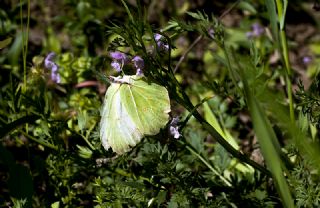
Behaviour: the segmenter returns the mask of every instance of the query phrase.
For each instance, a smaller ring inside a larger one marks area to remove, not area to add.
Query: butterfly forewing
[[[128,110],[129,115],[136,124],[141,132],[146,135],[154,135],[159,133],[160,129],[164,127],[169,120],[170,104],[169,96],[167,90],[163,87],[154,83],[149,83],[143,80],[143,78],[138,78],[133,81],[131,85],[127,85],[121,92],[121,100],[124,100],[124,104]]]

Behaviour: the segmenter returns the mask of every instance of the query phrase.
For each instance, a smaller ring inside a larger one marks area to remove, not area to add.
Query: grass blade
[[[269,17],[270,20],[272,33],[275,40],[275,43],[278,44],[278,23],[277,25],[278,19],[277,19],[278,17],[276,11],[276,6],[274,0],[268,0],[264,2],[266,3],[266,4]]]
[[[252,118],[253,126],[259,142],[263,155],[267,165],[270,170],[279,194],[285,207],[294,207],[293,199],[292,199],[289,187],[284,176],[283,164],[280,158],[279,145],[274,131],[273,130],[269,121],[261,107],[255,98],[253,94],[248,85],[247,81],[243,78],[244,85],[244,89],[250,113]]]

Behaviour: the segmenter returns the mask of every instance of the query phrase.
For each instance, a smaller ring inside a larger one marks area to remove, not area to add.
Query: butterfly
[[[103,147],[107,150],[111,147],[113,151],[118,154],[122,154],[128,151],[138,143],[139,143],[144,136],[149,135],[154,135],[158,134],[161,128],[165,127],[169,120],[169,112],[171,112],[169,95],[167,89],[164,87],[155,83],[149,83],[144,76],[132,75],[125,75],[122,77],[113,77],[112,82],[106,93],[103,106],[101,111],[100,136]]]

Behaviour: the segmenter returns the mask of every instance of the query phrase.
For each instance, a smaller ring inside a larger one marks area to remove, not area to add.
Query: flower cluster
[[[129,63],[129,59],[127,55],[121,52],[115,51],[117,52],[111,52],[110,55],[113,60],[111,64],[112,68],[113,68],[118,72],[120,72],[122,69],[124,65]]]
[[[118,72],[121,72],[123,68],[125,65],[130,63],[130,61],[132,62],[136,70],[136,75],[141,76],[143,75],[143,70],[145,66],[144,64],[144,60],[139,56],[135,56],[130,60],[129,56],[124,53],[117,51],[113,51],[115,52],[110,52],[110,57],[112,58],[111,67]],[[164,37],[161,35],[156,33],[154,36],[157,46],[161,53],[162,52],[166,52],[169,50],[169,46],[166,42],[165,44]]]
[[[110,55],[113,60],[111,63],[111,67],[118,72],[122,71],[123,66],[130,63],[130,61],[129,57],[125,54],[121,52],[117,51],[113,52],[111,52]],[[144,60],[139,56],[136,56],[132,58],[131,61],[136,69],[136,75],[140,75],[139,76],[143,75],[144,64]]]
[[[144,64],[144,60],[139,56],[135,56],[132,60],[132,62],[133,62],[136,69],[136,75],[140,76],[143,75]]]
[[[169,131],[172,136],[176,139],[178,139],[181,135],[179,131],[178,122],[179,122],[179,118],[178,117],[174,117],[176,118],[173,118],[169,126]]]
[[[154,38],[156,42],[157,46],[160,50],[161,51],[165,51],[166,53],[169,49],[169,45],[168,44],[164,42],[164,37],[160,34],[156,33],[154,36]]]
[[[246,33],[247,38],[255,38],[259,37],[264,34],[265,30],[264,27],[263,27],[258,23],[254,23],[251,27],[251,31],[250,31]]]
[[[60,83],[61,79],[61,78],[58,72],[59,69],[57,65],[53,60],[55,58],[56,54],[53,52],[52,52],[48,54],[44,61],[44,65],[47,69],[51,70],[51,77],[52,81],[57,82],[55,83]]]

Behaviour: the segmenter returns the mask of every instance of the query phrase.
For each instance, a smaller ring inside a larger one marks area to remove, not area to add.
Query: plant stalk
[[[233,185],[222,175],[210,164],[199,154],[195,151],[188,145],[186,145],[186,147],[189,151],[200,159],[208,168],[222,180],[226,185],[231,187]]]
[[[214,127],[213,127],[201,116],[197,110],[194,110],[194,106],[188,98],[184,91],[181,90],[184,99],[183,100],[184,102],[179,104],[181,104],[190,112],[192,112],[192,114],[200,123],[203,127],[203,128],[207,130],[214,139],[221,145],[234,157],[238,159],[242,162],[248,164],[254,168],[260,171],[266,175],[271,176],[271,173],[264,167],[252,160],[247,156],[243,154],[239,151],[237,150],[231,145],[216,131]]]
[[[285,21],[284,20],[286,14],[284,13],[282,0],[276,0],[276,4],[278,16],[280,34],[281,50],[284,63],[286,70],[286,77],[285,77],[287,89],[287,93],[289,105],[290,117],[292,123],[296,122],[295,121],[294,109],[293,98],[292,86],[291,79],[290,79],[292,74],[291,65],[290,66],[288,47],[287,42],[286,33],[284,29],[284,24],[281,24]]]
[[[23,90],[26,91],[27,87],[27,63],[26,65],[27,60],[28,44],[29,34],[30,16],[30,0],[27,1],[27,18],[26,33],[24,33],[23,24],[23,14],[22,5],[22,1],[20,0],[20,18],[22,37],[22,47],[23,65]]]

